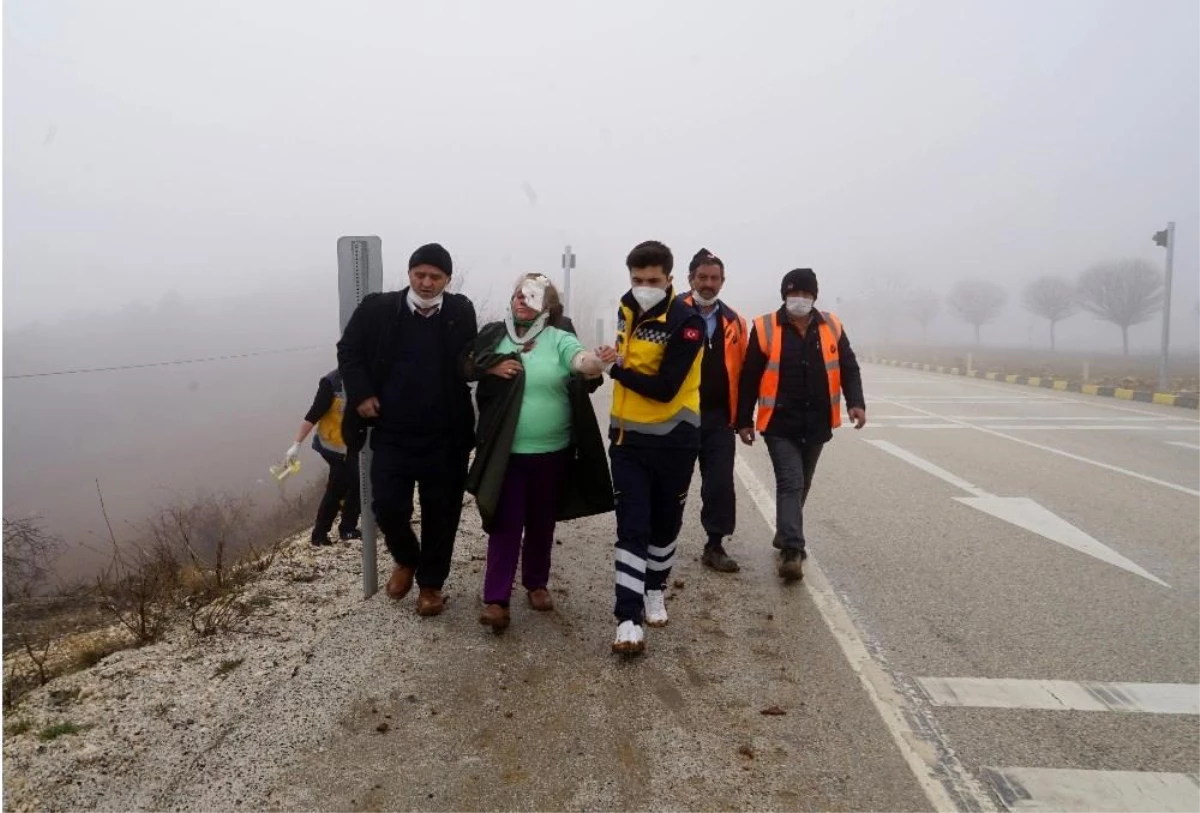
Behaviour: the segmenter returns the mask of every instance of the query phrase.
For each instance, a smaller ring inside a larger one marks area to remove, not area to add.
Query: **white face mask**
[[[798,318],[806,316],[810,313],[813,307],[814,300],[804,297],[788,297],[786,300],[786,307],[787,311],[790,315]]]
[[[667,295],[664,289],[648,286],[635,286],[630,290],[633,296],[643,311],[648,311],[663,301]]]
[[[710,307],[716,304],[718,297],[706,298],[697,292],[693,291],[693,299],[696,304],[702,307]]]
[[[443,301],[443,295],[440,294],[433,298],[427,299],[420,297],[414,290],[410,288],[408,298],[410,305],[415,309],[420,309],[424,310],[440,306]]]

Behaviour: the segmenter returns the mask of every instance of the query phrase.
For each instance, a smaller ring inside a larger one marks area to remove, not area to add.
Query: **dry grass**
[[[44,742],[52,741],[62,736],[73,735],[80,733],[85,728],[68,721],[46,727],[38,732],[38,739]]]
[[[287,538],[309,526],[318,491],[285,501],[257,521],[251,521],[248,501],[221,495],[203,496],[193,502],[164,509],[152,518],[134,540],[119,541],[109,522],[98,482],[97,491],[111,546],[111,562],[90,586],[51,598],[31,598],[5,606],[3,707],[11,710],[25,693],[64,674],[92,667],[116,651],[157,641],[172,626],[185,620],[193,634],[210,637],[245,625],[255,609],[269,605],[270,599],[246,600],[246,588],[272,565]]]

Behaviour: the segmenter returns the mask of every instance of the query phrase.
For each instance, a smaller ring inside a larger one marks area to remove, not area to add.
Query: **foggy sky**
[[[519,270],[555,271],[563,243],[572,243],[595,288],[621,287],[624,254],[638,240],[663,239],[683,264],[703,244],[726,259],[727,300],[751,314],[777,303],[778,278],[792,266],[816,268],[825,302],[859,295],[881,277],[942,291],[954,277],[988,277],[1011,287],[1011,316],[1023,341],[1030,318],[1018,308],[1020,286],[1043,272],[1073,276],[1094,261],[1123,256],[1163,259],[1150,234],[1177,220],[1176,340],[1194,343],[1200,204],[1200,15],[1194,2],[768,2],[576,3],[154,2],[11,0],[4,5],[4,317],[6,329],[175,293],[187,299],[258,290],[280,301],[279,323],[298,292],[333,297],[334,240],[341,234],[380,234],[389,288],[397,285],[410,249],[432,239],[448,246],[475,296],[508,285]],[[1117,329],[1079,315],[1059,330],[1064,339],[1095,336],[1119,349]],[[1154,346],[1157,322],[1132,332],[1136,345]],[[941,329],[965,340],[971,330],[942,315]]]

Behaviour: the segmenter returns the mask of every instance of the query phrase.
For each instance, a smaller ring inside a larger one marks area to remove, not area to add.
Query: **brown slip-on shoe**
[[[418,597],[416,610],[418,615],[424,617],[430,617],[439,615],[444,611],[445,603],[441,590],[432,588],[420,588]]]
[[[389,597],[396,600],[403,599],[410,591],[413,584],[415,569],[407,566],[395,566],[386,587],[386,591]]]
[[[510,614],[508,608],[498,604],[488,604],[479,617],[479,622],[481,625],[490,626],[494,633],[498,634],[508,627],[510,622]]]
[[[530,607],[536,611],[543,612],[553,611],[554,607],[554,602],[548,590],[544,588],[540,588],[534,590],[528,591],[527,596]]]

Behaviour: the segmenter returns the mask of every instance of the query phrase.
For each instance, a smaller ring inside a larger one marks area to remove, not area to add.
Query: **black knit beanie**
[[[452,276],[453,266],[450,254],[444,247],[437,243],[430,243],[420,247],[410,257],[408,268],[411,269],[420,265],[429,265],[439,269],[448,276]]]
[[[781,298],[786,299],[789,293],[802,292],[810,294],[815,298],[818,294],[818,288],[817,277],[812,269],[804,268],[798,268],[788,272],[783,279],[781,285]]]
[[[694,256],[689,265],[689,276],[694,274],[698,268],[704,265],[716,265],[720,267],[724,273],[725,268],[722,260],[705,248],[701,248]]]

